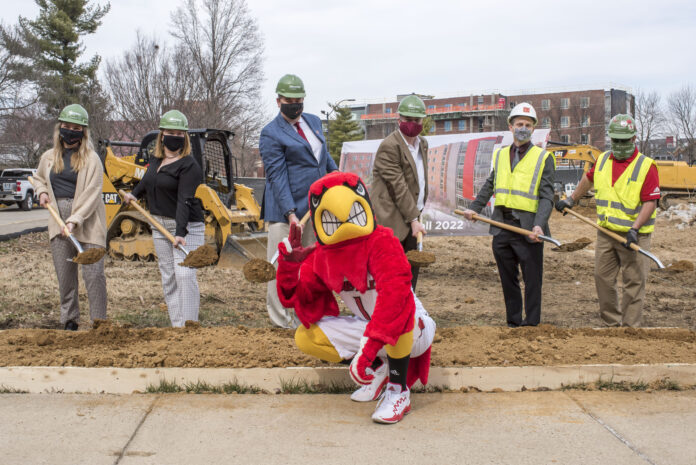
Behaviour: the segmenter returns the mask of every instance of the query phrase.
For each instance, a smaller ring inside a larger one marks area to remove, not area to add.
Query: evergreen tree
[[[96,74],[101,58],[97,54],[86,62],[77,63],[84,52],[84,47],[80,39],[85,35],[94,33],[101,24],[101,19],[110,11],[110,3],[103,6],[89,6],[90,0],[34,0],[40,9],[38,17],[32,20],[20,16],[19,21],[22,38],[28,50],[34,50],[31,56],[25,57],[33,62],[40,88],[40,101],[46,105],[48,112],[53,113],[72,103],[80,103],[86,107],[90,106],[86,100],[94,95],[95,89],[99,89]]]
[[[426,136],[430,135],[430,131],[434,124],[434,122],[430,116],[428,116],[423,119],[423,124],[422,122],[423,127],[421,132],[420,135],[422,136]]]
[[[329,121],[328,132],[329,152],[338,166],[340,158],[342,145],[344,142],[360,140],[364,139],[364,133],[358,121],[352,119],[352,114],[350,108],[346,107],[336,107],[336,117]]]

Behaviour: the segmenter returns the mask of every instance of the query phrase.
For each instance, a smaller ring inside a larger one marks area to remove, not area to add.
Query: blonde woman
[[[53,138],[53,147],[42,154],[35,178],[37,196],[42,207],[49,203],[57,209],[68,228],[85,249],[106,246],[106,224],[105,209],[102,200],[103,167],[100,159],[94,150],[89,133],[87,111],[80,105],[74,104],[65,107],[59,115]],[[78,297],[78,265],[68,260],[76,256],[76,251],[58,224],[49,216],[48,230],[52,255],[58,280],[60,296],[60,321],[66,330],[77,330],[80,317]],[[91,320],[106,318],[107,297],[104,270],[104,258],[96,263],[82,266],[82,275],[88,295]]]
[[[127,204],[145,194],[150,211],[160,223],[175,236],[176,245],[172,244],[168,239],[153,227],[153,238],[163,285],[163,291],[172,326],[181,328],[187,320],[198,321],[200,296],[195,269],[179,266],[186,256],[177,246],[181,244],[191,252],[204,244],[204,222],[202,206],[199,199],[195,198],[195,192],[202,179],[202,170],[193,157],[189,156],[191,152],[187,118],[178,110],[171,110],[161,117],[158,135],[154,152],[145,175],[132,192],[123,199]]]

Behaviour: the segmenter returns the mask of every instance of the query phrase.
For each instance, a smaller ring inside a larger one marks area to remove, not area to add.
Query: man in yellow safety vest
[[[624,236],[627,240],[623,244],[598,231],[595,252],[595,279],[600,309],[600,317],[607,326],[640,326],[647,274],[650,263],[629,247],[635,243],[645,250],[649,250],[651,234],[654,230],[657,203],[660,197],[658,172],[654,161],[640,153],[635,145],[636,133],[635,121],[630,115],[620,114],[613,117],[609,124],[608,133],[611,140],[611,150],[603,153],[592,168],[582,179],[570,197],[556,203],[556,209],[563,212],[565,208],[570,209],[594,184],[598,225]],[[620,309],[616,285],[619,270],[622,274],[623,290]]]
[[[555,159],[553,154],[531,143],[531,137],[537,122],[536,112],[529,103],[520,103],[514,107],[508,118],[509,128],[513,135],[513,144],[499,149],[494,153],[493,170],[468,210],[464,210],[464,216],[471,221],[473,213],[479,213],[495,193],[495,204],[492,219],[534,232],[527,237],[492,226],[489,230],[493,236],[492,249],[498,268],[504,295],[508,327],[539,325],[541,310],[541,294],[543,270],[543,245],[538,235],[549,235],[548,219],[553,209]],[[524,305],[526,316],[522,318],[523,302],[518,275],[521,268],[525,286]]]

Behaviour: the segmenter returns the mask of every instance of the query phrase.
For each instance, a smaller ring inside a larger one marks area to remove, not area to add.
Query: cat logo
[[[107,205],[118,205],[121,203],[121,199],[119,195],[116,193],[102,193],[102,199],[104,204]]]

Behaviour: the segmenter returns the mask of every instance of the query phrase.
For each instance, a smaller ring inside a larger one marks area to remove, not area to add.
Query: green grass
[[[28,391],[19,389],[4,385],[5,384],[0,384],[0,394],[23,394],[28,393]]]
[[[582,383],[562,385],[561,390],[564,391],[572,390],[591,391],[595,390],[606,391],[633,392],[637,392],[651,390],[664,390],[679,391],[687,389],[696,389],[696,386],[686,387],[681,386],[678,382],[665,378],[651,383],[647,383],[641,380],[635,381],[626,381],[614,382],[613,377],[608,380],[600,379],[593,383]]]
[[[281,384],[280,393],[285,394],[343,394],[352,393],[356,388],[354,384],[341,382],[332,381],[328,384],[316,383],[309,383],[305,380],[300,380],[293,379],[289,380],[281,380]]]
[[[146,389],[146,393],[178,393],[180,392],[198,394],[230,394],[234,393],[241,394],[255,394],[265,392],[257,386],[251,386],[240,384],[235,381],[224,383],[220,385],[214,385],[204,381],[198,380],[195,382],[187,382],[181,385],[174,381],[169,381],[161,378],[158,385],[149,384]]]
[[[663,379],[658,381],[654,383],[653,388],[655,389],[662,390],[679,391],[683,390],[679,383],[668,378]]]

